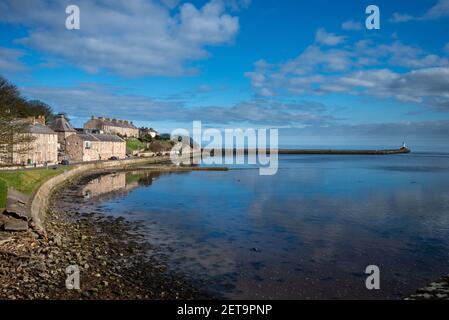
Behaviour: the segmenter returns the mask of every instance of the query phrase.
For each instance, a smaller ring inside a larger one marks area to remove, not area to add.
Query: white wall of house
[[[58,159],[58,137],[56,133],[52,134],[31,134],[34,138],[34,140],[26,146],[20,146],[15,150],[20,149],[22,150],[27,149],[23,152],[13,152],[13,164],[20,165],[26,165],[30,164],[43,165],[46,163],[49,165],[57,163]]]

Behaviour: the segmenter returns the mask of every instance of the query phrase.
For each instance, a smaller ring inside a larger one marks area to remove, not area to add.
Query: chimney
[[[40,115],[36,117],[35,123],[37,123],[43,125],[45,125],[45,117],[44,115]]]
[[[36,121],[35,117],[31,116],[29,116],[25,118],[25,122],[31,125],[33,125],[37,122]]]

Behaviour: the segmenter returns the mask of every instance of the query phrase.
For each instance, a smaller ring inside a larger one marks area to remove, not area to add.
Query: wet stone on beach
[[[77,203],[80,189],[91,177],[85,177],[66,185],[53,195],[45,224],[46,234],[41,236],[28,227],[28,222],[24,220],[9,222],[7,217],[2,217],[3,225],[10,229],[24,229],[21,233],[6,231],[1,232],[0,243],[0,299],[181,299],[210,298],[209,294],[199,289],[182,275],[170,273],[162,260],[158,261],[146,254],[152,245],[142,240],[138,226],[125,220],[99,214],[81,215],[83,208],[76,208],[72,203]],[[66,267],[76,264],[80,271],[80,290],[67,290],[66,285]]]

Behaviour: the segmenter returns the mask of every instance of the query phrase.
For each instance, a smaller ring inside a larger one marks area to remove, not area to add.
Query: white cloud
[[[365,95],[383,98],[394,98],[402,102],[410,102],[420,104],[449,112],[449,68],[438,67],[436,68],[428,68],[416,70],[401,74],[387,69],[359,70],[342,75],[320,77],[315,81],[310,81],[306,78],[292,78],[284,82],[285,87],[293,93],[299,92],[317,94],[340,93],[347,93],[355,95]],[[304,82],[297,81],[306,79]]]
[[[72,87],[24,87],[20,89],[28,99],[39,99],[49,104],[57,110],[66,112],[70,115],[75,115],[78,117],[88,117],[92,114],[111,116],[112,111],[115,117],[127,117],[131,119],[138,119],[145,117],[153,119],[158,117],[161,113],[165,113],[169,118],[171,113],[175,114],[180,111],[180,105],[175,101],[155,100],[147,96],[127,94],[123,93],[120,88],[89,83],[85,83]]]
[[[423,18],[426,19],[436,19],[449,16],[449,0],[438,0],[437,4],[431,8],[427,11]]]
[[[363,29],[363,27],[361,23],[353,20],[351,20],[344,22],[341,26],[343,30],[350,31],[358,31]]]
[[[406,45],[397,40],[386,44],[376,44],[371,40],[362,40],[351,44],[347,44],[342,48],[326,48],[320,47],[315,44],[311,45],[295,58],[278,64],[270,64],[263,60],[255,64],[254,70],[245,74],[251,81],[252,86],[258,96],[295,96],[305,94],[313,94],[318,95],[336,93],[372,96],[382,98],[393,98],[403,102],[411,102],[449,111],[449,58],[443,57],[429,53],[419,47]]]
[[[147,96],[126,94],[121,92],[121,88],[102,86],[95,84],[82,84],[75,87],[25,87],[20,89],[29,99],[39,99],[49,104],[58,111],[64,111],[73,116],[88,118],[91,114],[110,116],[113,109],[114,117],[130,119],[137,122],[142,119],[151,119],[151,121],[190,122],[194,120],[199,120],[209,124],[250,123],[261,125],[280,125],[301,124],[305,125],[316,124],[325,124],[335,119],[331,116],[326,114],[326,106],[313,102],[289,100],[284,102],[267,99],[257,99],[241,102],[229,107],[225,106],[186,107],[183,100],[156,100]]]
[[[203,93],[210,92],[212,89],[210,85],[206,84],[204,84],[200,85],[197,89],[197,91]]]
[[[312,45],[305,49],[303,53],[295,59],[289,61],[283,66],[282,71],[287,72],[292,72],[299,75],[317,69],[324,71],[342,71],[348,69],[350,65],[350,54],[348,51],[340,49],[333,49],[325,50],[319,47]]]
[[[322,44],[329,46],[335,46],[344,42],[345,38],[344,36],[337,36],[337,35],[333,33],[329,33],[323,28],[321,28],[317,30],[315,40],[317,43]]]
[[[26,66],[18,60],[25,54],[20,50],[13,49],[2,47],[0,47],[0,71],[3,72],[15,72],[22,71],[26,69]]]
[[[426,103],[435,107],[449,111],[449,68],[429,68],[412,71],[404,74],[396,73],[390,70],[386,69],[363,71],[358,71],[341,77],[337,77],[329,80],[330,84],[338,84],[343,91],[351,91],[356,93],[388,98],[393,97],[403,102]],[[328,88],[326,83],[320,89],[326,92],[333,92]]]
[[[318,131],[316,127],[311,126],[302,128],[285,129],[284,133],[296,136],[323,136],[336,137],[340,136],[349,137],[376,137],[376,142],[378,142],[379,137],[387,136],[388,137],[407,137],[409,138],[419,136],[419,137],[446,138],[449,134],[449,120],[441,120],[439,121],[423,121],[413,122],[405,121],[401,122],[381,123],[353,124],[333,124],[319,127]],[[400,143],[402,139],[397,142]]]
[[[409,68],[422,68],[440,66],[449,66],[449,60],[446,58],[438,56],[434,54],[429,54],[420,48],[402,44],[400,41],[394,41],[393,43],[380,45],[375,48],[378,52],[380,56],[387,56],[389,65],[398,66]]]
[[[438,0],[434,6],[429,9],[423,14],[419,16],[413,16],[408,14],[394,13],[390,21],[394,23],[406,22],[414,20],[434,20],[449,17],[449,0]]]
[[[180,27],[179,32],[184,35],[188,41],[192,43],[215,44],[227,43],[239,30],[239,22],[237,17],[233,17],[227,14],[223,14],[224,10],[224,4],[220,1],[211,1],[204,6],[200,11],[193,5],[189,3],[183,4],[180,9]]]
[[[389,21],[393,23],[398,23],[410,21],[415,19],[415,17],[411,16],[412,15],[397,13],[398,12],[394,13],[392,17],[391,17]]]
[[[91,72],[96,72],[103,69],[125,76],[156,75],[173,76],[191,73],[197,71],[189,66],[190,62],[206,58],[209,54],[204,47],[211,45],[224,45],[232,42],[239,30],[239,19],[225,12],[228,8],[224,0],[212,0],[199,9],[188,2],[175,7],[179,1],[137,0],[133,1],[113,2],[102,0],[94,2],[86,0],[77,1],[81,14],[81,29],[70,31],[65,29],[65,9],[63,3],[38,0],[32,2],[20,0],[8,0],[0,2],[0,21],[26,25],[30,33],[18,41],[22,44],[46,53],[62,58]]]
[[[161,2],[171,9],[175,8],[180,2],[180,0],[161,0]]]

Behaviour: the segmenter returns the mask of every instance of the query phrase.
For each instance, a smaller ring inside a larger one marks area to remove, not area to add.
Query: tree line
[[[24,98],[17,87],[0,75],[0,164],[11,164],[13,161],[13,153],[18,154],[28,152],[30,143],[35,139],[29,133],[29,124],[22,119],[30,117],[44,116],[47,123],[49,123],[55,119],[56,115],[51,107],[42,101],[36,100],[28,100]]]
[[[14,119],[25,118],[31,116],[37,116],[41,115],[45,116],[47,123],[51,122],[56,116],[50,106],[39,100],[28,100],[24,98],[17,87],[2,76],[0,76],[0,119]]]

